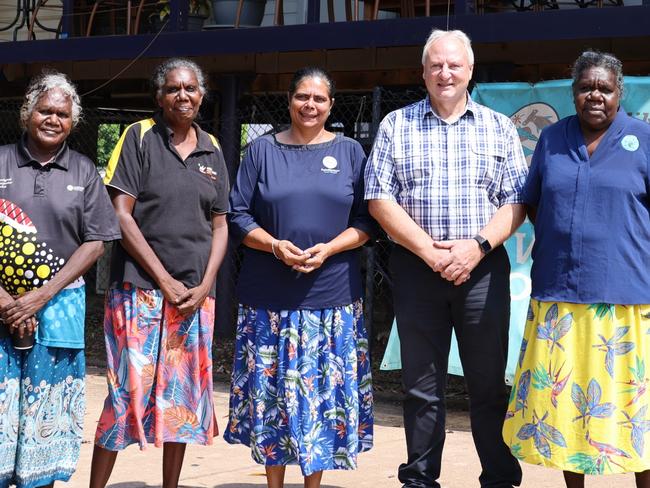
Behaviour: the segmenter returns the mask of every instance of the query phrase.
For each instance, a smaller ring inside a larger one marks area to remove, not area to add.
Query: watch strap
[[[488,254],[492,249],[492,247],[488,240],[479,234],[476,234],[473,238],[479,245],[479,247],[484,254]]]

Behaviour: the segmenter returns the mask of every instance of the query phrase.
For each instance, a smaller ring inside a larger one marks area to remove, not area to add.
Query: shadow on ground
[[[214,485],[214,488],[259,488],[267,484],[236,483],[229,483],[225,484]],[[303,488],[303,484],[290,483],[283,486],[286,488]],[[321,485],[321,488],[343,488],[337,485]],[[181,488],[191,488],[189,487],[178,487]]]
[[[157,488],[161,485],[151,485],[143,482],[136,481],[132,482],[128,482],[109,484],[107,488]],[[259,483],[229,483],[214,485],[210,488],[260,488],[266,486],[266,482],[262,481]],[[178,488],[205,488],[205,485],[180,484]],[[286,488],[303,488],[303,484],[291,483],[283,485]],[[323,488],[343,488],[338,485],[333,485],[325,484],[320,486]]]

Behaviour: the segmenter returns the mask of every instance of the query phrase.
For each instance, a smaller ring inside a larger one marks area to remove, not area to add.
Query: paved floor
[[[405,447],[399,407],[379,403],[376,409],[375,448],[359,457],[359,470],[326,472],[323,479],[323,488],[397,488],[401,486],[396,477],[396,468],[405,457]],[[239,488],[255,488],[265,486],[264,470],[251,460],[248,448],[241,446],[231,446],[218,437],[212,447],[189,446],[187,452],[180,483],[182,487]],[[449,417],[441,483],[446,488],[470,488],[479,486],[477,479],[480,472],[480,465],[474,450],[466,413],[453,413]],[[109,486],[113,488],[139,488],[160,486],[161,450],[154,448],[141,452],[136,446],[132,446],[119,455]],[[94,431],[106,392],[106,384],[103,375],[92,373],[87,378],[88,401],[84,441],[77,472],[67,486],[71,488],[86,487],[88,483]],[[535,466],[524,465],[524,481],[522,486],[526,488],[547,488],[563,486],[561,473]],[[586,484],[588,488],[634,487],[633,476],[618,476],[590,477]],[[215,388],[215,401],[220,428],[225,428],[227,409],[227,385],[217,384]],[[303,485],[298,467],[288,467],[286,488],[298,488]]]

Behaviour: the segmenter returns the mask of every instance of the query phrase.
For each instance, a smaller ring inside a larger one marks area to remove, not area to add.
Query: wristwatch
[[[473,238],[474,240],[478,242],[480,250],[481,250],[483,254],[487,255],[492,249],[492,247],[489,241],[479,234],[476,234]]]

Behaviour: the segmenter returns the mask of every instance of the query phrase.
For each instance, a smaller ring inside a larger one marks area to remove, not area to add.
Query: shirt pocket
[[[394,156],[395,172],[402,189],[410,189],[423,184],[431,179],[432,175],[432,163],[430,157],[420,152],[415,152],[409,153],[403,152]]]
[[[472,176],[469,182],[479,188],[486,188],[490,190],[498,190],[502,178],[503,168],[506,156],[506,148],[503,142],[491,138],[490,140],[482,142],[472,140],[470,156],[471,158],[470,165]]]
[[[207,219],[210,220],[211,211],[216,205],[218,198],[217,188],[216,184],[217,180],[220,176],[216,172],[211,166],[201,164],[186,171],[190,176],[187,182],[192,188],[199,205]]]

